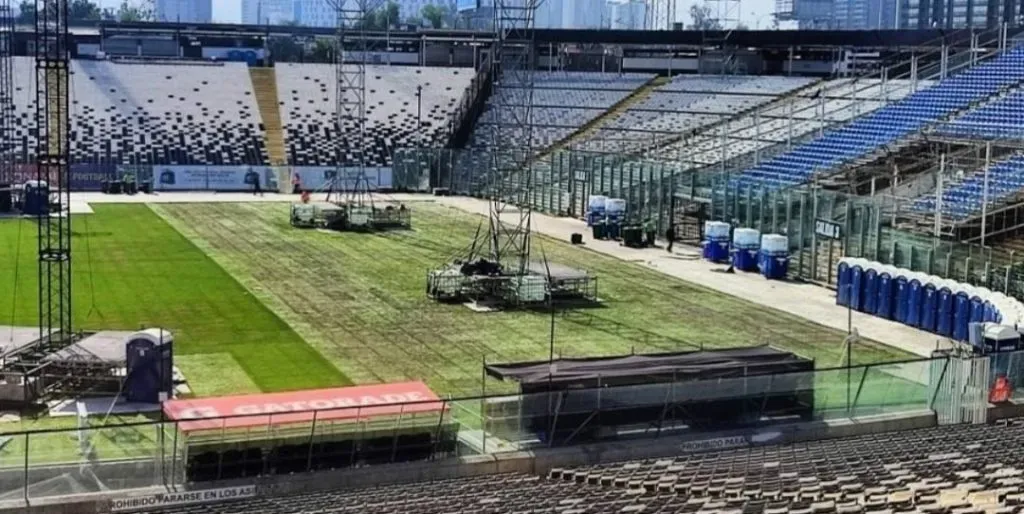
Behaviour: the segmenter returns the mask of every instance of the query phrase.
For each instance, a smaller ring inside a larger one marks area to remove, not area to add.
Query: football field
[[[482,218],[429,203],[415,203],[413,230],[368,234],[294,229],[287,224],[287,203],[195,203],[150,205],[95,205],[95,213],[74,218],[75,326],[86,329],[132,329],[142,325],[167,327],[177,335],[176,360],[196,395],[286,390],[337,385],[422,379],[441,395],[479,395],[482,363],[547,359],[551,319],[545,312],[475,313],[462,306],[435,303],[424,295],[426,271],[447,261],[468,245]],[[843,334],[803,319],[681,281],[633,264],[544,237],[535,238],[534,254],[545,254],[550,261],[589,270],[598,276],[602,307],[559,313],[554,322],[556,354],[574,357],[751,345],[765,342],[817,360],[819,368],[839,365]],[[0,295],[0,324],[35,325],[35,224],[30,220],[0,221],[0,281],[19,284],[12,294]],[[856,363],[906,359],[909,354],[868,340],[853,355]]]

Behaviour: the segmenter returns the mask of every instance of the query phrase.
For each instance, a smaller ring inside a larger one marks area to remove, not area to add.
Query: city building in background
[[[609,1],[605,3],[603,22],[601,27],[616,30],[643,30],[647,13],[647,3],[642,0],[626,0],[624,1]]]
[[[833,9],[834,17],[832,28],[840,30],[884,30],[897,28],[897,0],[835,0]]]
[[[212,20],[212,0],[155,0],[154,5],[154,16],[157,21],[165,22],[210,23]]]
[[[986,28],[993,28],[1006,23],[1012,26],[1018,25],[1024,12],[1024,6],[1015,1],[955,0],[902,0],[900,18],[900,28],[965,28],[969,27]]]
[[[245,24],[264,25],[278,25],[291,22],[295,20],[293,2],[292,0],[241,0],[241,23]]]
[[[775,18],[780,22],[795,22],[799,30],[830,29],[834,23],[834,0],[776,0]]]

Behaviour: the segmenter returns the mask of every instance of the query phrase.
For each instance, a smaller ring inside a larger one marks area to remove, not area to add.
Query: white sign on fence
[[[256,489],[254,485],[231,487],[193,491],[160,493],[116,499],[111,501],[111,512],[127,512],[144,510],[148,511],[157,508],[190,504],[195,504],[252,497],[256,495]]]
[[[252,191],[258,180],[263,191],[270,192],[277,190],[277,176],[275,168],[264,166],[214,166],[164,165],[153,167],[152,172],[153,187],[155,191],[198,191],[202,190],[225,191]],[[326,190],[332,181],[337,189],[345,191],[355,189],[357,171],[353,168],[342,168],[339,180],[333,180],[340,173],[336,167],[308,167],[288,167],[289,184],[297,175],[303,188],[309,190]],[[365,167],[366,183],[359,185],[370,190],[393,189],[392,168],[388,167]]]

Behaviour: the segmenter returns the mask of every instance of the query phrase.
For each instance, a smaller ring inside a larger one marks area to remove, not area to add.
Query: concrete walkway
[[[549,216],[535,213],[533,217],[533,231],[568,242],[571,233],[582,233],[588,249],[642,265],[666,274],[759,304],[783,311],[837,330],[847,331],[848,315],[860,335],[926,358],[934,349],[950,347],[949,340],[902,324],[857,312],[850,313],[846,308],[836,305],[834,291],[815,285],[789,282],[769,281],[756,274],[739,272],[734,274],[720,273],[724,266],[700,260],[699,248],[677,245],[671,255],[660,249],[636,249],[625,247],[614,241],[593,240],[584,222],[574,219]],[[71,201],[73,214],[92,212],[89,203],[289,202],[296,201],[297,195],[269,193],[257,198],[250,193],[216,193],[166,192],[149,195],[106,195],[99,193],[73,193]],[[476,214],[487,215],[488,204],[485,200],[463,197],[436,197],[424,195],[397,194],[379,196],[379,200],[393,200],[411,203],[433,202]]]

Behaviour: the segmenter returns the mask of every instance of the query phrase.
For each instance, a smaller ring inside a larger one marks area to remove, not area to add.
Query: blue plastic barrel
[[[877,312],[877,296],[879,277],[877,270],[873,269],[869,269],[864,272],[864,279],[863,312],[873,315]]]
[[[762,251],[760,256],[761,262],[761,273],[765,278],[773,280],[781,280],[786,278],[788,271],[789,258],[787,254],[783,253],[771,253]]]
[[[921,327],[921,311],[923,306],[924,289],[919,278],[915,277],[908,282],[909,295],[908,302],[908,309],[906,315],[905,323],[914,327]]]
[[[936,328],[935,332],[946,337],[952,337],[954,332],[953,327],[955,307],[955,296],[948,287],[941,287],[938,291],[938,298],[936,314]]]
[[[863,293],[864,289],[864,270],[860,265],[856,264],[851,267],[850,290],[849,301],[853,309],[860,311],[863,311],[864,306],[863,301],[864,297]]]
[[[953,332],[952,336],[955,340],[962,341],[967,341],[969,334],[969,324],[971,321],[971,297],[965,292],[958,292],[954,298]]]
[[[875,315],[881,317],[888,319],[893,319],[894,315],[894,281],[888,272],[882,271],[879,275],[878,279],[877,300]]]
[[[997,316],[998,312],[995,305],[988,301],[984,301],[984,322],[998,322]]]
[[[922,286],[922,295],[919,328],[931,332],[936,332],[937,311],[939,300],[939,295],[935,285],[930,283]]]
[[[839,262],[837,270],[837,290],[836,301],[837,305],[846,306],[850,304],[850,290],[852,279],[852,267],[846,262]]]
[[[733,258],[732,262],[735,269],[743,271],[757,271],[759,267],[758,264],[758,251],[755,249],[750,249],[736,248],[733,253]]]
[[[906,276],[902,275],[895,278],[894,283],[894,296],[893,316],[896,321],[906,324],[907,320],[910,301],[909,294],[909,282]]]

